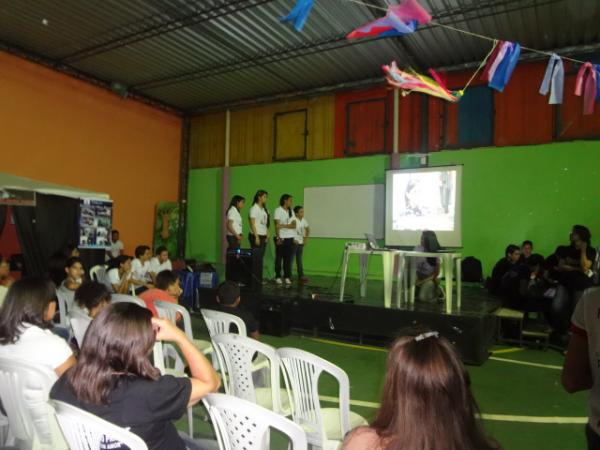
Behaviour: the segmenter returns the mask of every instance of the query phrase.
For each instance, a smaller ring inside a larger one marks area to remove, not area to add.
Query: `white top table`
[[[340,303],[343,299],[350,255],[355,254],[359,256],[360,272],[360,297],[366,297],[369,257],[373,255],[382,257],[384,282],[384,307],[390,308],[393,290],[393,281],[395,277],[397,284],[397,307],[401,307],[402,289],[404,293],[404,300],[406,304],[414,304],[414,297],[416,278],[416,267],[411,268],[409,277],[406,277],[407,267],[407,258],[424,257],[436,257],[442,260],[445,282],[445,294],[446,312],[450,313],[452,309],[453,279],[454,271],[456,271],[457,289],[457,309],[461,308],[461,266],[462,254],[453,252],[443,252],[435,253],[410,250],[388,249],[372,249],[361,243],[346,243],[342,268],[340,292]]]

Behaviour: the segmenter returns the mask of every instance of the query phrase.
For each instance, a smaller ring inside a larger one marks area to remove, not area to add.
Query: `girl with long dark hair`
[[[266,205],[268,194],[266,190],[258,190],[254,196],[252,205],[249,212],[250,231],[248,237],[251,247],[258,253],[261,270],[262,275],[263,260],[269,233],[269,214]]]
[[[228,208],[226,212],[226,224],[228,248],[231,249],[235,249],[240,247],[243,236],[242,219],[240,212],[245,203],[245,198],[239,195],[234,195],[231,200]]]
[[[52,320],[56,311],[56,294],[53,282],[45,279],[29,278],[17,281],[10,286],[0,312],[0,356],[21,359],[44,366],[56,372],[59,376],[76,362],[70,348],[65,340],[52,333]]]
[[[274,217],[276,233],[275,238],[276,249],[275,268],[276,279],[275,280],[277,284],[282,284],[281,271],[283,262],[283,273],[286,285],[291,285],[291,273],[294,250],[294,238],[296,234],[296,218],[293,212],[292,206],[293,198],[290,194],[285,194],[280,197],[280,206],[274,211]]]
[[[396,339],[392,345],[387,358],[387,368],[380,409],[370,427],[359,427],[349,433],[344,442],[343,450],[412,450],[416,449],[439,450],[492,450],[500,447],[485,436],[480,427],[477,419],[478,409],[470,389],[468,375],[454,347],[436,332],[428,331],[420,334],[414,333]]]
[[[52,399],[64,401],[98,416],[117,425],[128,429],[142,438],[151,450],[180,450],[202,448],[198,443],[180,436],[172,422],[182,416],[188,407],[195,404],[208,393],[215,392],[219,387],[220,381],[211,364],[179,328],[167,320],[153,318],[149,310],[132,303],[116,303],[105,307],[91,323],[85,335],[77,363],[55,383],[50,393]],[[176,343],[187,362],[192,376],[182,378],[166,375],[161,376],[159,370],[152,365],[149,358],[156,340],[162,340]],[[117,442],[108,442],[105,448],[118,449],[124,448]]]

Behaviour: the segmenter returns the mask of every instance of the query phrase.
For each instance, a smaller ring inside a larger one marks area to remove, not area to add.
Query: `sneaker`
[[[285,284],[289,286],[290,284],[291,286],[292,282],[289,278],[285,278]]]
[[[275,283],[279,285],[282,285],[282,279],[280,278],[275,278]]]

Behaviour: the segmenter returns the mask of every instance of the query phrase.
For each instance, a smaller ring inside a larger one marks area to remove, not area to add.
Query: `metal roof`
[[[396,60],[399,65],[424,70],[430,67],[459,67],[482,59],[492,46],[488,41],[431,25],[419,28],[415,33],[399,38],[346,40],[345,35],[356,27],[383,15],[384,11],[345,0],[317,0],[303,31],[299,33],[279,20],[294,5],[294,0],[108,0],[101,2],[86,0],[5,0],[0,5],[0,47],[107,86],[116,82],[127,87],[132,95],[186,112],[258,98],[308,92],[324,87],[381,81],[381,65]],[[435,21],[497,38],[516,41],[539,50],[568,49],[572,52],[600,49],[600,0],[421,0],[421,4],[431,13]],[[365,3],[386,7],[389,0],[364,0]]]

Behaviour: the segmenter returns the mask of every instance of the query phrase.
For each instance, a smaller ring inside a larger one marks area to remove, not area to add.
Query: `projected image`
[[[392,191],[393,195],[392,216],[392,230],[420,230],[449,231],[454,230],[456,193],[456,170],[442,170],[438,171],[394,173]]]

